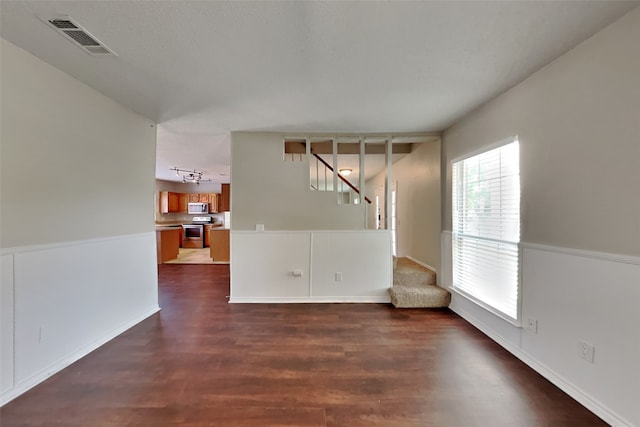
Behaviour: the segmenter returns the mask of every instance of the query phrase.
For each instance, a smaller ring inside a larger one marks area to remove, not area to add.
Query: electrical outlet
[[[335,275],[335,281],[337,282],[341,282],[343,279],[342,273],[340,272],[336,272]]]
[[[583,341],[579,341],[578,344],[578,353],[580,357],[581,358],[587,361],[587,362],[594,363],[594,358],[595,348],[593,345]]]
[[[526,323],[526,329],[527,329],[534,333],[537,333],[538,325],[538,320],[532,317],[528,317]]]

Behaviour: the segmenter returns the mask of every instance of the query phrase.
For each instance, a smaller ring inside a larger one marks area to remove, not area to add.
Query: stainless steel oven
[[[204,248],[204,225],[200,224],[182,224],[183,233],[182,246],[185,248]]]

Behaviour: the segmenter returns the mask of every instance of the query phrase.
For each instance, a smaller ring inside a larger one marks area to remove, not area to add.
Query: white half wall
[[[604,253],[583,251],[535,244],[522,243],[522,317],[525,323],[530,318],[537,320],[537,331],[516,327],[454,292],[450,308],[482,331],[606,421],[617,426],[640,426],[637,386],[640,382],[640,337],[638,330],[640,315],[637,306],[640,299],[640,258]],[[584,341],[595,346],[595,363],[589,363],[578,356],[578,341]],[[443,258],[451,266],[451,233],[443,233]],[[440,277],[451,285],[450,269]]]
[[[62,369],[150,315],[158,311],[155,236],[154,232],[133,235],[2,250],[2,347],[0,373],[2,372],[0,404],[3,404]],[[10,306],[14,308],[12,313],[3,309]]]
[[[388,289],[392,284],[391,234],[386,231],[283,231],[263,232],[231,231],[231,303],[253,302],[389,302]]]

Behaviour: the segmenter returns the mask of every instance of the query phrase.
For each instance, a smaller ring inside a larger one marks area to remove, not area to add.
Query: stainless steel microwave
[[[188,214],[199,214],[208,213],[208,203],[188,203]]]

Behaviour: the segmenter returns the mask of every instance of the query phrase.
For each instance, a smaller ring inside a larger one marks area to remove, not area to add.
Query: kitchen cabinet
[[[222,184],[222,192],[220,196],[220,198],[218,202],[218,210],[219,212],[230,211],[230,184]]]
[[[204,240],[205,238],[204,245],[205,247],[209,247],[210,245],[210,232],[212,228],[212,226],[210,225],[206,225],[204,226],[205,230],[205,235]]]
[[[210,245],[210,255],[214,262],[230,262],[230,230],[217,228],[213,228],[209,231]]]
[[[178,257],[181,231],[180,226],[175,228],[169,228],[156,231],[157,257],[157,263],[160,264]]]
[[[182,213],[187,213],[188,211],[189,196],[191,196],[187,193],[179,193],[179,212]]]
[[[209,213],[217,213],[218,211],[218,194],[216,193],[209,193],[208,196],[209,209]]]
[[[189,193],[189,202],[192,203],[198,203],[199,201],[199,194],[195,193],[191,193],[190,195]]]
[[[179,212],[180,209],[179,194],[174,192],[162,191],[159,196],[159,207],[161,213],[168,213]]]
[[[198,202],[203,203],[208,203],[209,201],[209,195],[207,194],[198,194],[199,199]]]

